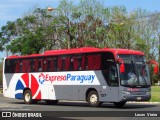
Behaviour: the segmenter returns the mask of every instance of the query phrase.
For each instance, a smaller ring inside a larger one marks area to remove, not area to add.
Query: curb
[[[132,103],[143,104],[160,104],[160,102],[126,102],[128,103]]]
[[[133,104],[131,103],[142,104],[160,104],[160,102],[136,102],[132,101],[134,102],[129,101],[129,102],[126,103]],[[78,103],[88,103],[85,101],[72,101],[64,100],[60,100],[61,102],[65,102]],[[105,102],[104,101],[104,103],[105,103]],[[107,102],[106,101],[106,103],[107,103]]]

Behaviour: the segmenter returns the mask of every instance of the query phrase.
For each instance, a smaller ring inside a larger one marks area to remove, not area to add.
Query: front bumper
[[[120,101],[149,101],[151,99],[151,95],[149,94],[147,95],[122,95]]]

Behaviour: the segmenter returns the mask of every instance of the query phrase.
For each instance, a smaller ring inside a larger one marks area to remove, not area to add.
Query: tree
[[[54,44],[55,42],[53,38],[54,38],[55,34],[53,34],[54,28],[53,28],[50,26],[51,22],[49,19],[51,19],[52,16],[48,15],[46,9],[42,9],[38,8],[34,10],[31,15],[26,16],[22,18],[20,18],[13,22],[8,22],[7,25],[2,27],[2,30],[0,38],[1,38],[1,45],[6,45],[6,49],[9,51],[10,51],[15,54],[15,53],[24,55],[26,54],[39,53],[44,51],[42,50],[52,49],[55,44]],[[1,50],[5,50],[3,46]]]
[[[117,6],[110,8],[104,6],[103,3],[96,0],[81,0],[78,5],[74,5],[73,2],[69,2],[66,0],[61,0],[57,8],[50,12],[45,9],[37,8],[32,11],[27,15],[12,22],[8,22],[7,25],[3,26],[0,35],[0,50],[2,51],[6,49],[14,54],[20,54],[22,55],[36,53],[40,53],[47,50],[56,49],[67,49],[88,46],[92,46],[101,48],[106,47],[123,48],[134,49],[139,50],[145,52],[147,59],[150,58],[155,59],[158,57],[158,49],[159,45],[156,44],[158,40],[159,36],[156,34],[159,34],[159,14],[150,15],[152,14],[147,11],[139,9],[129,14],[124,6]],[[156,52],[157,54],[152,54]]]
[[[108,11],[104,7],[101,3],[95,0],[85,0],[81,1],[79,5],[74,7],[72,3],[68,3],[66,0],[62,0],[58,8],[59,14],[60,15],[55,17],[60,18],[60,25],[64,26],[65,30],[63,29],[61,29],[65,31],[60,35],[63,35],[64,33],[63,40],[65,35],[65,41],[62,41],[66,43],[69,45],[68,48],[76,47],[91,46],[100,47],[102,42],[103,42],[106,34],[104,22],[108,19],[105,19]],[[99,17],[100,15],[101,17],[101,18]]]

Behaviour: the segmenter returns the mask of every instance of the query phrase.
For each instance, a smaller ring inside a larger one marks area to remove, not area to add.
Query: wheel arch
[[[23,91],[23,96],[24,94],[24,93],[26,90],[30,90],[31,91],[31,89],[29,88],[25,88]],[[33,92],[31,92],[31,93],[32,93]]]
[[[86,92],[85,98],[87,102],[87,98],[90,91],[96,91],[98,94],[98,91],[94,88],[88,88]]]
[[[32,92],[30,88],[25,88],[23,91],[23,97],[25,104],[35,104],[39,101],[35,99],[33,101],[32,96]],[[26,101],[25,96],[26,91],[28,91],[30,95],[30,97],[28,101]]]

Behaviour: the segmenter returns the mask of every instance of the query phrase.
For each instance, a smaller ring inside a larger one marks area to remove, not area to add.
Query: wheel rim
[[[28,102],[29,102],[31,97],[29,93],[26,93],[25,96],[25,101]]]
[[[94,94],[93,93],[90,97],[90,102],[93,104],[97,103],[98,97]]]

